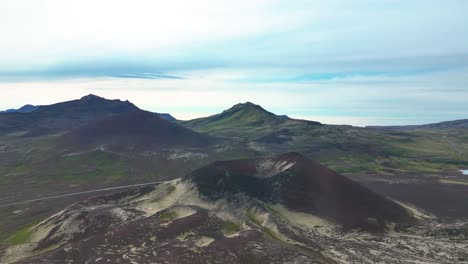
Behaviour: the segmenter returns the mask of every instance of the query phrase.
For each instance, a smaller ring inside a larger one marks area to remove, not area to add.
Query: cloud
[[[154,79],[183,79],[183,77],[170,75],[167,75],[159,73],[138,73],[134,74],[127,74],[115,75],[111,77],[123,78],[127,78]]]
[[[416,71],[467,64],[468,44],[468,19],[462,11],[468,9],[468,3],[452,0],[429,5],[424,1],[352,1],[348,0],[283,2],[275,0],[241,1],[230,2],[205,0],[197,1],[159,1],[139,0],[135,1],[85,0],[70,4],[62,1],[44,0],[39,4],[34,1],[21,0],[17,1],[7,0],[0,12],[0,32],[2,39],[0,46],[0,73],[11,75],[15,73],[24,76],[35,73],[57,77],[67,77],[133,75],[143,72],[161,72],[170,76],[182,71],[223,68],[232,69],[255,69],[273,68],[300,73],[308,69],[310,74],[337,74],[349,72]]]
[[[64,79],[106,77],[131,78],[158,79],[181,79],[184,77],[165,73],[160,70],[162,67],[154,63],[143,61],[128,60],[123,58],[106,58],[101,60],[85,60],[69,61],[62,64],[54,65],[43,69],[39,69],[23,71],[14,71],[0,72],[0,81],[31,80]]]

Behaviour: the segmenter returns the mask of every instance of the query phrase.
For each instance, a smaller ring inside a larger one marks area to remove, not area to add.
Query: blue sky
[[[282,1],[270,0],[248,1],[191,0],[159,1],[141,0],[125,1],[3,0],[0,12],[0,89],[2,96],[0,108],[15,108],[27,103],[46,104],[75,98],[91,93],[111,98],[128,99],[144,109],[171,113],[178,118],[187,119],[216,113],[238,102],[253,101],[276,113],[328,123],[363,125],[392,124],[412,124],[468,118],[468,15],[468,1],[460,0],[435,1],[409,0],[348,0]]]

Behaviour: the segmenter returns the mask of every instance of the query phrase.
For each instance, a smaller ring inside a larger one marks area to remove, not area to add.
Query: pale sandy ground
[[[44,250],[48,250],[65,245],[66,240],[83,231],[80,227],[83,220],[78,217],[81,211],[105,210],[117,223],[128,222],[154,215],[164,210],[171,212],[172,218],[168,221],[192,215],[196,212],[195,208],[208,209],[209,213],[223,219],[238,223],[243,230],[250,229],[260,230],[280,241],[292,246],[312,246],[297,241],[287,235],[280,232],[280,226],[291,230],[307,239],[318,249],[323,248],[322,253],[340,263],[397,263],[403,259],[408,263],[420,264],[425,263],[454,263],[451,258],[454,253],[459,255],[468,252],[468,243],[461,241],[451,241],[450,239],[430,237],[415,233],[409,234],[391,232],[383,236],[375,236],[371,234],[360,232],[353,232],[343,233],[332,223],[320,217],[314,215],[292,211],[279,204],[265,204],[248,198],[242,195],[236,195],[236,204],[223,199],[214,202],[205,200],[189,181],[174,180],[160,185],[153,191],[141,196],[127,196],[108,204],[102,204],[79,207],[78,209],[70,207],[54,215],[33,227],[30,241],[22,245],[13,246],[9,247],[1,263],[8,263],[40,252],[32,252],[33,247],[44,238],[60,223],[58,230],[53,236],[62,237],[61,241]],[[179,235],[178,240],[192,239],[196,247],[206,247],[215,240],[210,237],[198,237],[188,234]],[[433,217],[410,205],[400,203],[422,221],[434,221]],[[291,164],[279,164],[272,170],[281,170]],[[431,226],[423,226],[420,228],[441,228],[440,224],[435,223]],[[134,214],[135,208],[142,214]],[[255,224],[249,220],[249,213]],[[229,234],[233,236],[238,234]]]
[[[458,180],[453,180],[443,179],[438,180],[442,183],[447,184],[453,184],[464,185],[468,185],[468,181]]]

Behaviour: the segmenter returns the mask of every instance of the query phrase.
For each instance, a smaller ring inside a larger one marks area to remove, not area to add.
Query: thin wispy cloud
[[[167,75],[159,73],[137,73],[133,74],[127,74],[115,75],[112,77],[123,78],[127,78],[154,79],[183,79],[183,77],[177,76]]]

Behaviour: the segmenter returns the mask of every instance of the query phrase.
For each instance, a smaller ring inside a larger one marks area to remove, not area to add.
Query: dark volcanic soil
[[[413,219],[404,208],[396,203],[385,198],[355,182],[297,153],[289,153],[265,159],[224,161],[217,162],[193,172],[189,178],[196,183],[201,193],[212,199],[219,199],[225,195],[240,192],[267,202],[284,204],[288,208],[297,211],[321,215],[348,228],[360,228],[376,231],[383,230],[388,222],[411,223]]]
[[[353,179],[361,183],[371,189],[380,194],[413,206],[429,214],[436,216],[442,220],[451,222],[457,220],[464,220],[468,219],[468,208],[466,203],[468,200],[468,185],[443,183],[441,180],[465,181],[464,177],[456,172],[442,172],[435,174],[411,173],[405,173],[401,175],[386,176],[384,175],[348,175]]]

